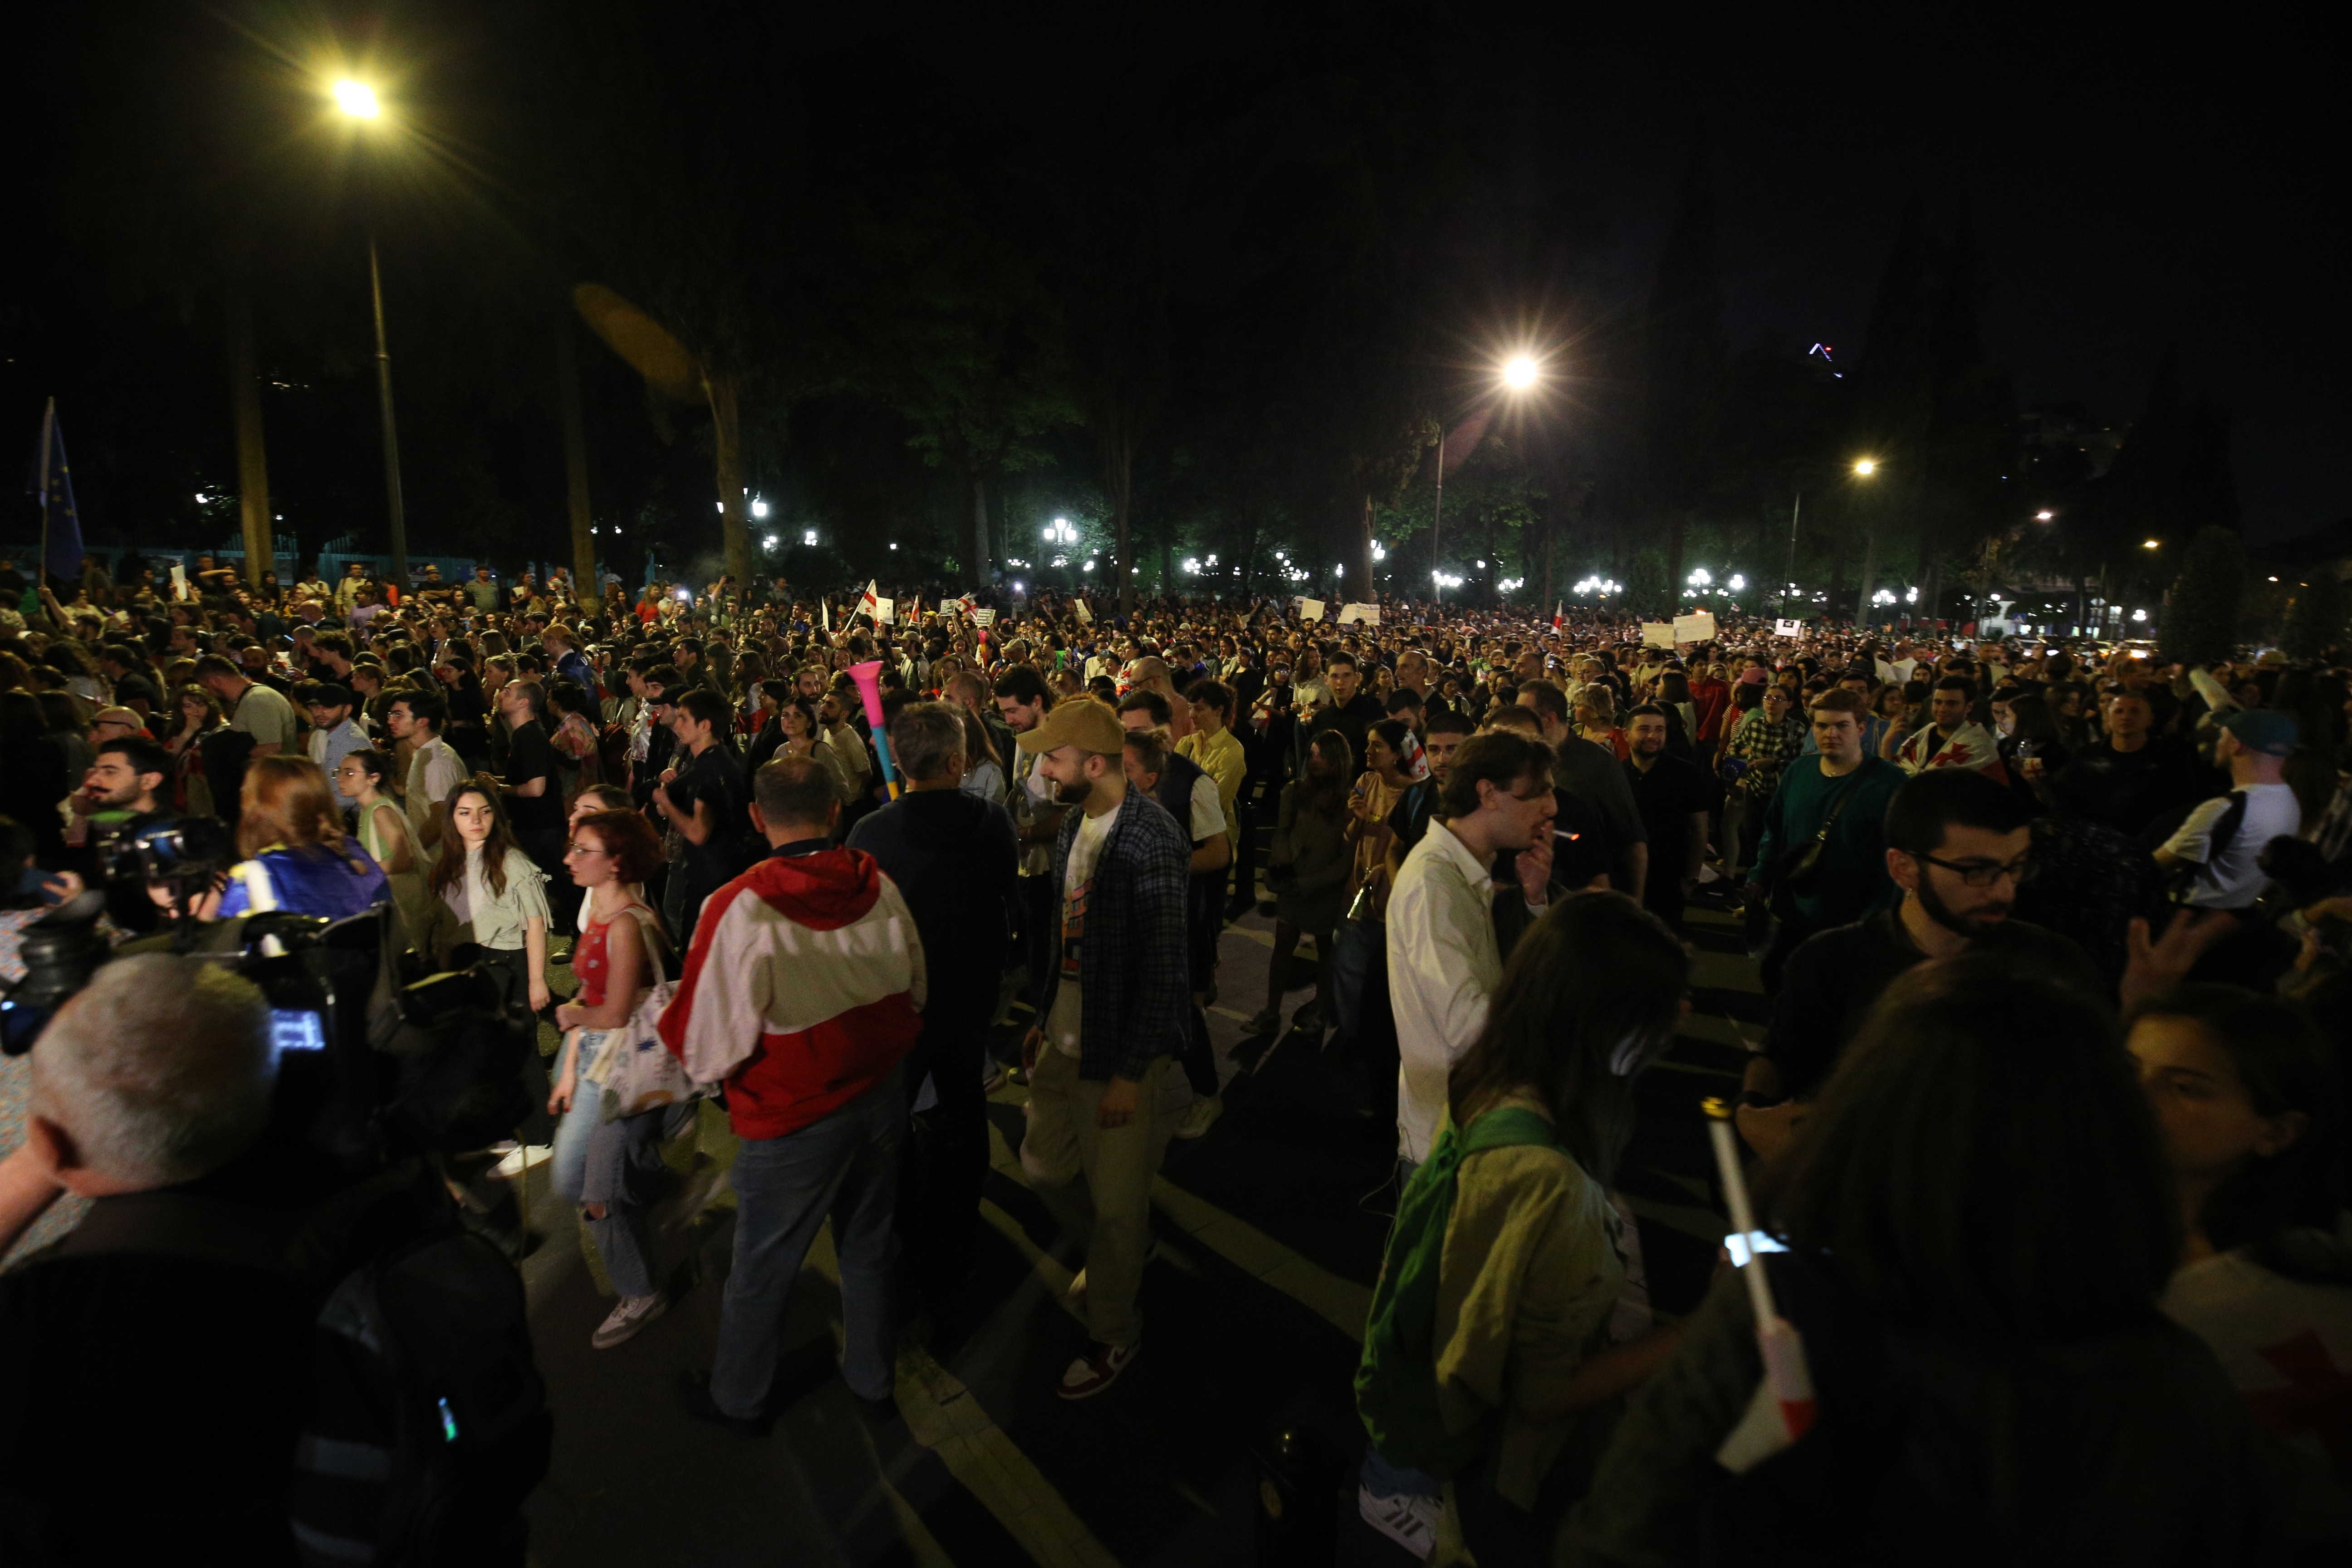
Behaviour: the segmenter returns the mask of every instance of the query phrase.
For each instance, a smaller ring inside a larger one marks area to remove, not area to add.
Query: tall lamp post
[[[1865,553],[1862,583],[1858,592],[1856,625],[1858,630],[1866,632],[1877,561],[1876,548],[1877,544],[1874,519],[1865,528]],[[1851,466],[1851,472],[1855,478],[1865,480],[1874,478],[1881,466],[1879,460],[1870,456],[1855,459]]]
[[[1441,420],[1433,510],[1433,600],[1442,600],[1444,584],[1441,550],[1443,485],[1445,468],[1445,427]],[[1508,393],[1522,394],[1532,389],[1542,377],[1542,366],[1534,356],[1523,353],[1507,360],[1500,368],[1499,374],[1503,388]]]
[[[376,239],[372,216],[367,242],[383,440],[394,584],[404,596],[409,590],[409,571],[396,425]],[[348,79],[335,82],[332,92],[339,110],[352,121],[370,121],[381,119],[382,107],[372,87]]]

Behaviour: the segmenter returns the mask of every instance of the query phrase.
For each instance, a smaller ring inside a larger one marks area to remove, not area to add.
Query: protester
[[[1685,757],[1670,754],[1668,714],[1654,705],[1643,705],[1628,714],[1631,753],[1623,764],[1653,857],[1641,903],[1679,935],[1686,900],[1698,884],[1706,862],[1713,792],[1700,770]]]
[[[1744,891],[1750,904],[1766,903],[1777,925],[1761,969],[1767,994],[1779,990],[1782,968],[1797,946],[1817,931],[1850,922],[1892,899],[1893,887],[1885,863],[1882,829],[1888,804],[1905,776],[1899,768],[1863,753],[1861,743],[1862,699],[1843,689],[1822,692],[1810,710],[1817,755],[1789,763],[1761,817],[1755,868]]]
[[[907,787],[902,796],[864,819],[848,834],[847,847],[871,856],[905,900],[922,942],[927,986],[922,1031],[916,1048],[917,1099],[899,1181],[897,1218],[908,1268],[927,1302],[940,1312],[956,1304],[956,1285],[974,1263],[981,1225],[979,1207],[991,1152],[982,1079],[986,1032],[995,1015],[1009,946],[1001,912],[1013,894],[1018,853],[1012,816],[1001,803],[962,789],[975,724],[967,711],[940,703],[914,703],[901,710],[888,729],[892,749]]]
[[[433,935],[417,944],[445,964],[457,960],[458,944],[471,944],[466,955],[488,969],[512,1028],[536,1037],[535,1019],[553,1003],[547,975],[550,912],[538,868],[513,840],[498,781],[479,774],[455,788],[443,805],[452,840],[427,876],[426,890],[436,900]],[[549,1155],[552,1114],[540,1108],[549,1093],[545,1066],[535,1041],[524,1057],[524,1079],[533,1107],[513,1148],[501,1148],[500,1174],[517,1174]]]
[[[1800,1447],[1777,1463],[1760,1438],[1727,1467],[1717,1458],[1757,1396],[1764,1373],[1748,1289],[1733,1269],[1719,1274],[1674,1356],[1636,1393],[1562,1542],[1561,1562],[1583,1565],[1704,1561],[1712,1539],[1755,1561],[2179,1563],[2286,1560],[2296,1544],[2351,1539],[2352,1519],[2317,1466],[2261,1432],[2202,1342],[2150,1310],[2174,1270],[2181,1234],[2153,1127],[2103,1000],[1999,954],[1969,954],[1916,969],[1891,986],[1799,1139],[1758,1193],[1769,1226],[1790,1250],[1766,1256],[1777,1309],[1805,1343],[1818,1415]]]
[[[910,910],[872,855],[832,844],[842,811],[833,774],[815,760],[789,758],[769,762],[753,782],[752,822],[770,855],[715,892],[705,907],[677,994],[660,1019],[661,1039],[698,1081],[722,1081],[738,1151],[729,1176],[738,1199],[735,1232],[714,1364],[709,1375],[686,1374],[680,1391],[689,1414],[740,1429],[760,1429],[769,1417],[785,1303],[811,1243],[829,1220],[841,1282],[845,1379],[871,1415],[893,1412],[893,1312],[888,1265],[898,1153],[908,1110],[902,1063],[917,1046],[927,987],[923,953]]]
[[[1626,1390],[1661,1363],[1677,1342],[1674,1331],[1646,1332],[1646,1312],[1623,1312],[1630,1219],[1612,1201],[1617,1168],[1634,1127],[1633,1079],[1671,1043],[1680,1015],[1689,961],[1672,933],[1621,895],[1591,891],[1564,899],[1532,927],[1515,951],[1475,1041],[1449,1072],[1446,1110],[1432,1161],[1414,1175],[1384,1267],[1358,1389],[1366,1414],[1413,1408],[1412,1390],[1381,1387],[1383,1381],[1434,1373],[1436,1431],[1412,1432],[1412,1422],[1374,1423],[1375,1451],[1385,1433],[1400,1458],[1454,1448],[1434,1546],[1449,1561],[1466,1546],[1481,1563],[1545,1562],[1560,1511],[1582,1491]],[[1382,1296],[1399,1289],[1400,1245],[1418,1238],[1408,1219],[1443,1182],[1454,1188],[1438,1247],[1433,1344],[1391,1345],[1382,1339]],[[1370,1465],[1359,1508],[1378,1526],[1386,1513]]]
[[[2194,984],[2164,994],[2137,1009],[2126,1042],[2158,1123],[2180,1208],[2184,1241],[2179,1266],[2161,1300],[2166,1313],[2208,1342],[2258,1421],[2352,1482],[2352,1448],[2335,1439],[2352,1419],[2352,1387],[2324,1370],[2352,1363],[2352,1213],[2347,1213],[2345,1083],[2341,1067],[2308,1018],[2288,1002],[2237,987]]]
[[[580,983],[574,996],[553,1011],[555,1026],[565,1033],[546,1110],[562,1118],[552,1141],[551,1169],[554,1189],[579,1208],[619,1300],[591,1338],[594,1349],[611,1349],[633,1337],[665,1311],[669,1302],[656,1282],[648,1210],[668,1174],[659,1153],[662,1142],[698,1114],[691,1100],[608,1120],[603,1103],[609,1043],[628,1024],[646,992],[666,975],[669,948],[656,914],[634,892],[659,864],[659,840],[645,818],[633,811],[591,812],[572,825],[565,859],[573,881],[598,895],[593,920],[583,925],[571,968]]]
[[[1055,706],[1018,737],[1066,814],[1054,847],[1050,885],[1062,890],[1061,921],[1045,943],[1045,984],[1022,1050],[1031,1089],[1020,1156],[1024,1169],[1068,1231],[1085,1237],[1087,1347],[1062,1373],[1057,1393],[1065,1399],[1088,1398],[1108,1389],[1139,1351],[1142,1321],[1134,1303],[1150,1240],[1150,1192],[1169,1131],[1157,1114],[1161,1076],[1185,1045],[1187,841],[1172,818],[1141,793],[1129,790],[1121,766],[1125,731],[1108,708],[1079,699]],[[1091,1199],[1091,1216],[1070,1190],[1082,1174]]]
[[[384,871],[345,831],[336,791],[318,767],[306,757],[269,754],[256,757],[245,772],[236,838],[238,850],[247,858],[232,869],[223,890],[197,906],[203,917],[226,919],[276,909],[341,919],[391,901],[392,894]]]
[[[1253,1036],[1279,1029],[1293,962],[1302,934],[1315,942],[1315,993],[1308,1005],[1315,1017],[1331,1016],[1331,961],[1337,927],[1348,898],[1352,856],[1347,838],[1346,780],[1355,772],[1343,736],[1328,730],[1310,742],[1305,773],[1284,786],[1266,864],[1265,880],[1276,901],[1265,1006],[1243,1026]]]

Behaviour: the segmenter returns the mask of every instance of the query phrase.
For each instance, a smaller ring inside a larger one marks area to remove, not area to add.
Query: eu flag
[[[71,582],[79,579],[85,548],[70,481],[70,475],[52,397],[46,408],[27,494],[37,499],[44,510],[45,570],[49,575]]]

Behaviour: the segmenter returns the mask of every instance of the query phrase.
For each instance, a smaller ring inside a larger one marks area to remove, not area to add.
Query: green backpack
[[[1554,1144],[1553,1127],[1539,1115],[1524,1109],[1505,1106],[1475,1118],[1466,1132],[1448,1125],[1408,1184],[1386,1246],[1355,1384],[1357,1407],[1374,1450],[1386,1461],[1442,1479],[1453,1476],[1489,1449],[1501,1412],[1491,1412],[1465,1432],[1448,1433],[1440,1414],[1434,1343],[1442,1254],[1454,1201],[1459,1166],[1469,1155],[1498,1148]]]

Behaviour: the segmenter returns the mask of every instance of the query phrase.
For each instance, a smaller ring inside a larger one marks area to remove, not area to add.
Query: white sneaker
[[[1381,1498],[1360,1484],[1359,1494],[1360,1516],[1369,1524],[1423,1562],[1433,1555],[1442,1499],[1404,1494]]]
[[[511,1179],[530,1168],[546,1163],[551,1156],[551,1145],[528,1145],[516,1147],[505,1154],[494,1169],[493,1175],[502,1179]]]
[[[1203,1136],[1222,1114],[1223,1108],[1221,1096],[1197,1097],[1182,1114],[1172,1136],[1179,1139],[1192,1140]]]
[[[650,1322],[663,1314],[668,1303],[665,1293],[657,1291],[647,1295],[623,1298],[592,1336],[592,1345],[597,1349],[614,1348],[633,1337]]]

